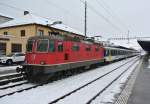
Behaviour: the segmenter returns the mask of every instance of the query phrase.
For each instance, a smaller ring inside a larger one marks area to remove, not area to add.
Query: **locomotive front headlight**
[[[45,64],[45,61],[40,61],[40,64],[43,65]]]

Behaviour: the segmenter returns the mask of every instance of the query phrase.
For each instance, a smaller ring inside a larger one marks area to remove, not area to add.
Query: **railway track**
[[[1,75],[0,78],[0,86],[2,86],[8,84],[12,82],[17,82],[25,80],[26,78],[21,75],[23,74],[15,73],[12,73],[10,74]]]
[[[109,83],[102,89],[97,93],[90,99],[85,103],[88,104],[89,104],[94,100],[102,93],[110,86],[119,78],[127,71],[128,71],[128,70],[138,59],[134,61],[133,60],[129,61],[124,64],[120,66],[105,74],[101,76],[100,76],[97,78],[87,83],[82,86],[78,87],[78,88],[73,90],[58,98],[48,103],[51,104],[57,103],[61,102],[62,103],[61,101],[67,98],[68,97],[72,96],[72,95],[77,93],[77,92],[82,90],[85,89],[86,89],[86,87],[91,85],[97,81],[100,80],[106,76],[107,76],[113,72],[118,70],[124,66],[125,65],[129,64],[131,62],[133,63],[129,65],[128,68],[127,68],[122,72],[114,79]]]
[[[8,95],[12,95],[16,93],[19,93],[25,90],[28,90],[39,87],[40,86],[42,86],[48,84],[48,82],[42,83],[37,85],[31,84],[30,84],[27,82],[23,82],[21,83],[17,83],[19,84],[12,85],[8,87],[5,86],[5,87],[0,88],[0,98],[4,97]],[[123,64],[107,73],[106,73],[95,79],[76,89],[64,95],[63,96],[56,99],[50,102],[50,104],[55,103],[65,98],[70,95],[71,95],[76,92],[89,85],[104,77],[105,76],[106,76],[116,70],[129,63],[132,61],[133,61],[133,59]],[[20,89],[22,90],[17,90]]]

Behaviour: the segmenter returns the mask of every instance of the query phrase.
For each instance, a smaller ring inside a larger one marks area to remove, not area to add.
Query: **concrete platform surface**
[[[135,84],[132,91],[132,95],[131,93],[129,100],[128,98],[128,104],[150,104],[150,61],[148,61],[149,57],[150,56],[145,56],[143,63],[141,67],[141,71],[140,71],[138,76],[135,82]]]

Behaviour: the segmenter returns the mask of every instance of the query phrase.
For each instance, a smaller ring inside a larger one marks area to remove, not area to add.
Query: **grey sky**
[[[149,36],[150,31],[149,26],[150,28],[150,20],[149,22],[150,14],[149,12],[150,8],[150,1],[148,0],[87,0],[89,7],[87,11],[87,17],[88,23],[87,21],[88,34],[90,34],[90,36],[97,35],[101,35],[104,37],[122,36],[123,34],[125,37],[128,29],[131,31],[131,35],[134,36],[141,36],[141,34],[144,36]],[[84,32],[84,6],[80,0],[0,0],[0,3],[4,3],[15,7],[23,9],[28,10],[33,13],[41,16],[51,18],[51,20],[61,20],[66,24],[82,32]],[[0,12],[3,13],[10,15],[14,17],[18,17],[23,15],[23,11],[14,9],[0,4]],[[99,13],[98,15],[94,13],[91,9],[91,8],[95,10]],[[109,23],[104,20],[108,19],[111,23]],[[121,29],[116,29],[119,27]]]

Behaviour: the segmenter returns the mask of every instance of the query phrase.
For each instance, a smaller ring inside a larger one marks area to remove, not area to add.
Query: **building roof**
[[[11,16],[3,13],[0,13],[0,16],[12,19],[15,18]]]
[[[133,40],[130,40],[128,44],[127,40],[115,40],[109,41],[113,43],[115,44],[113,45],[118,45],[123,47],[137,49],[135,50],[140,50],[141,48],[136,39],[131,39]]]
[[[51,21],[48,19],[33,15],[34,14],[26,14],[28,15],[23,15],[25,16],[18,18],[14,18],[16,19],[7,22],[0,25],[0,28],[2,28],[14,26],[24,25],[31,24],[37,24],[45,26],[48,26],[48,24],[52,24],[54,22],[52,21]],[[62,24],[54,24],[56,25],[51,25],[51,27],[65,31],[81,35],[82,35],[84,34],[66,25]]]

